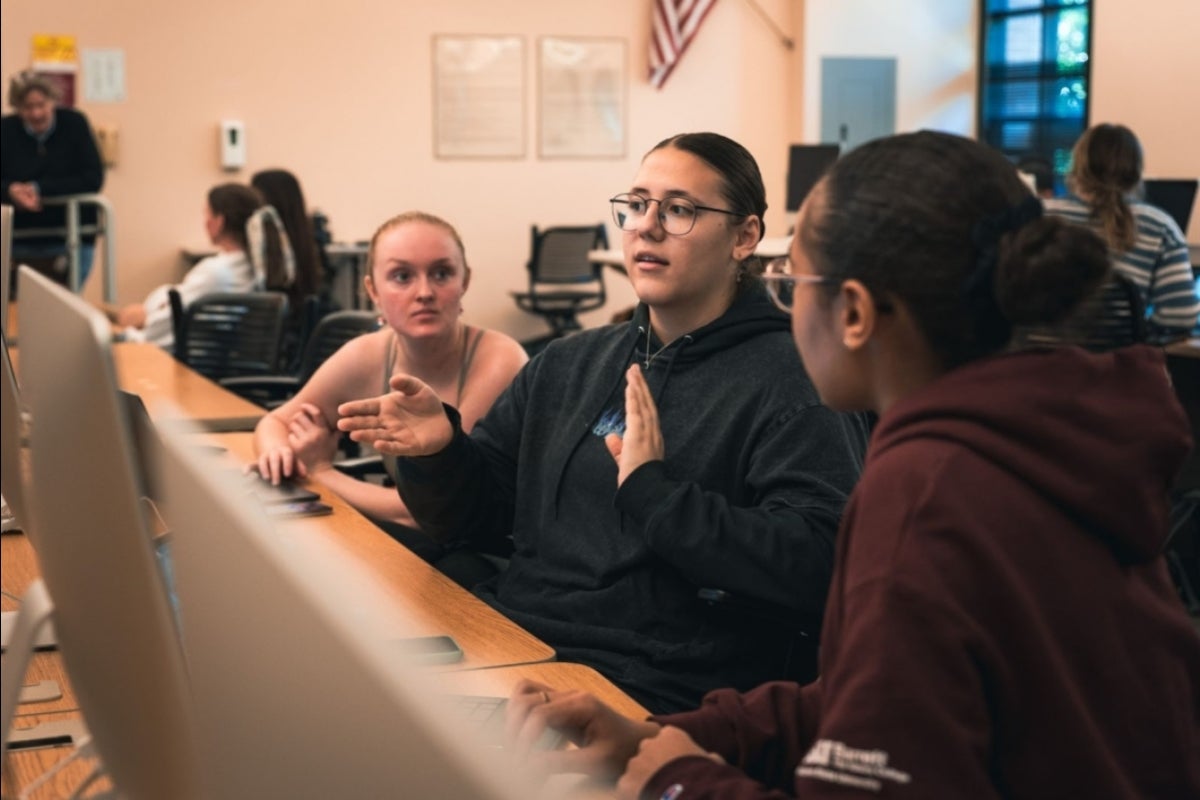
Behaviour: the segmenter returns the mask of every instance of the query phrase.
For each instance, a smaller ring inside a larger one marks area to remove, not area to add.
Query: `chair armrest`
[[[218,381],[219,384],[242,397],[269,409],[277,407],[296,393],[300,388],[300,382],[296,377],[281,375],[255,375],[223,378]]]
[[[334,468],[347,475],[362,480],[371,475],[387,475],[381,455],[370,455],[361,457],[338,460],[333,463]]]

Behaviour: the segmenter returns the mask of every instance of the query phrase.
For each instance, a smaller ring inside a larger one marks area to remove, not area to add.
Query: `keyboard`
[[[486,696],[453,695],[445,697],[447,712],[451,718],[464,725],[480,731],[485,746],[502,750],[505,746],[504,731],[505,708],[507,703],[507,698]],[[565,738],[557,731],[546,729],[535,745],[536,749],[556,749],[564,744]]]

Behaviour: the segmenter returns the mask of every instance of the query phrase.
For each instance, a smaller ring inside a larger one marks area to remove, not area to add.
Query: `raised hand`
[[[625,392],[625,435],[609,434],[604,441],[618,466],[618,486],[622,485],[626,478],[641,465],[651,461],[663,460],[665,451],[656,406],[640,367],[634,363],[626,372],[627,384]]]
[[[401,374],[390,378],[392,392],[378,397],[344,403],[338,407],[338,429],[348,433],[353,441],[369,444],[381,453],[400,456],[426,455],[438,452],[449,444],[453,435],[453,429],[439,398],[431,388],[415,377]]]

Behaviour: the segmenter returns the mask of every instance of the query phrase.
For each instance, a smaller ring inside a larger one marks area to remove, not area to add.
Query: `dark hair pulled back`
[[[996,151],[971,140],[939,132],[922,131],[875,140],[859,147],[837,161],[810,200],[801,241],[819,273],[833,280],[825,291],[830,296],[844,280],[860,280],[877,300],[903,302],[946,369],[1003,350],[1011,338],[1014,325],[1047,324],[1062,319],[1099,285],[1109,270],[1105,243],[1087,230],[1041,214],[1041,209],[1009,161]]]
[[[659,142],[649,153],[668,147],[691,153],[714,169],[721,177],[721,191],[731,210],[742,215],[738,221],[743,221],[750,216],[758,216],[760,224],[760,241],[766,230],[765,217],[767,206],[765,186],[757,162],[747,149],[737,142],[720,134],[708,132],[678,134]],[[753,255],[740,264],[740,273],[753,275],[762,274],[758,257]]]

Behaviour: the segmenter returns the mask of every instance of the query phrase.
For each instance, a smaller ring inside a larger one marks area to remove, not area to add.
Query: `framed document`
[[[539,156],[544,159],[567,158],[624,158],[626,151],[627,61],[625,40],[616,38],[543,37],[539,41]]]
[[[521,36],[455,35],[435,35],[433,43],[434,105],[434,155],[438,158],[521,158],[525,156],[525,89],[524,42]]]

